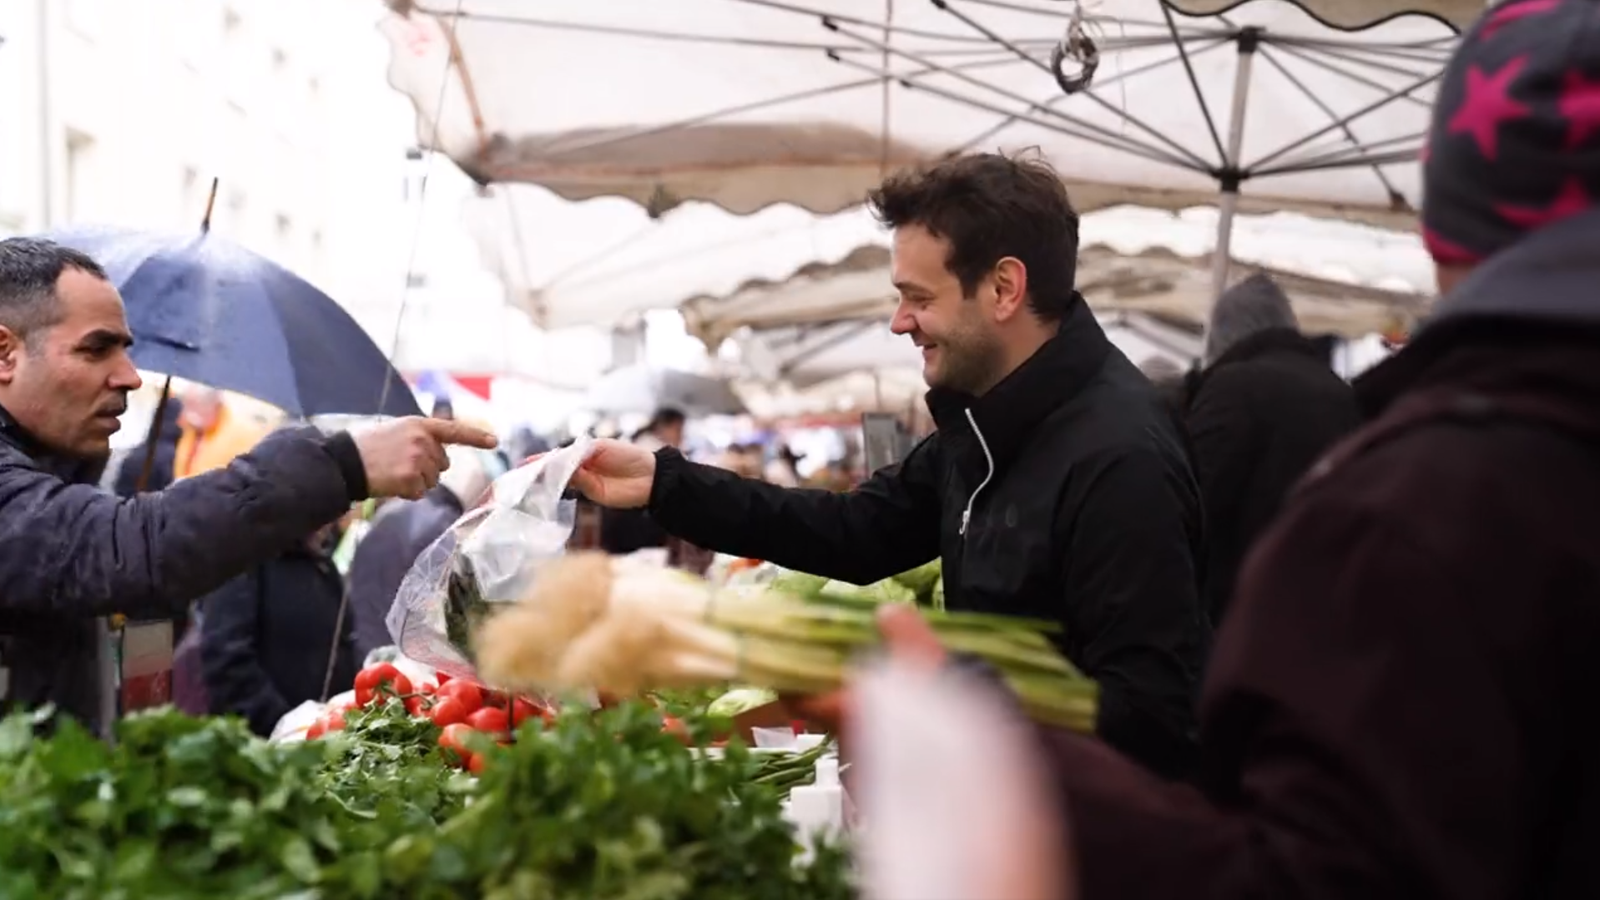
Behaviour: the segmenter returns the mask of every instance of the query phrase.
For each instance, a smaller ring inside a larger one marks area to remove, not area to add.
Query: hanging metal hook
[[[1085,30],[1082,5],[1078,3],[1074,8],[1062,40],[1055,46],[1051,54],[1050,67],[1058,84],[1066,94],[1071,95],[1084,91],[1091,85],[1100,60],[1098,47]],[[1075,74],[1064,73],[1062,66],[1069,59],[1076,63],[1079,68]]]

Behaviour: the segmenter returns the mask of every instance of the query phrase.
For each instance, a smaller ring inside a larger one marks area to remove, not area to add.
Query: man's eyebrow
[[[107,329],[97,329],[86,334],[79,340],[79,347],[95,347],[99,348],[117,346],[126,348],[132,346],[134,342],[132,335],[123,331]]]
[[[932,293],[928,289],[914,282],[908,281],[896,281],[891,284],[898,290],[903,293],[916,293],[927,294]]]

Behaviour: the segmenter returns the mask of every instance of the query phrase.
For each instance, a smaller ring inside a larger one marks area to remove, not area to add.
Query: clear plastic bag
[[[488,502],[466,513],[416,559],[398,591],[385,623],[403,655],[453,676],[476,678],[469,639],[472,630],[494,603],[516,601],[528,591],[539,563],[563,554],[575,523],[576,502],[563,497],[569,482],[592,448],[592,442],[586,439],[543,455],[493,481]]]

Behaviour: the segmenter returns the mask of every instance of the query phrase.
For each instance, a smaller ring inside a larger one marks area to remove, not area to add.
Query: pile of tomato
[[[354,681],[354,701],[332,706],[308,729],[306,736],[310,741],[344,728],[346,711],[353,708],[364,708],[391,697],[401,700],[412,717],[427,718],[442,729],[439,744],[450,761],[475,773],[482,770],[482,755],[468,749],[469,745],[483,746],[477,734],[501,744],[509,742],[512,734],[523,722],[535,717],[549,723],[555,716],[554,710],[532,699],[486,688],[466,679],[452,678],[441,671],[437,676],[438,683],[425,682],[414,689],[410,679],[391,663],[376,663],[360,671]]]

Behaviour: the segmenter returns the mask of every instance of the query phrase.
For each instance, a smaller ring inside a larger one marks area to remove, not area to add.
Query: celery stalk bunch
[[[493,684],[518,690],[561,691],[589,689],[630,697],[647,691],[733,682],[788,693],[824,693],[841,688],[855,656],[879,643],[874,602],[809,602],[763,586],[718,589],[693,575],[594,554],[573,554],[544,564],[529,595],[514,603],[492,605],[500,610],[479,627],[474,642],[480,673]],[[922,611],[947,650],[980,656],[997,670],[1032,717],[1045,724],[1092,732],[1096,705],[1096,686],[1057,652],[1047,635],[1058,627],[1051,623],[974,612]]]

